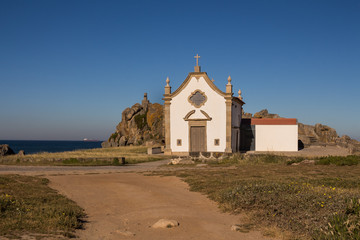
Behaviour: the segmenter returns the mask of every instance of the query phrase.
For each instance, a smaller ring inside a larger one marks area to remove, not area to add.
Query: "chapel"
[[[194,68],[194,72],[190,72],[179,88],[172,93],[169,78],[166,79],[164,99],[165,145],[164,154],[187,155],[192,152],[215,152],[230,153],[240,151],[240,129],[242,113],[242,106],[245,104],[242,99],[240,89],[238,98],[233,96],[233,87],[231,83],[232,79],[228,76],[225,92],[221,91],[208,76],[206,72],[202,72],[198,63],[200,56],[196,55],[196,65]]]
[[[225,88],[225,92],[221,91],[208,76],[206,72],[202,72],[199,63],[200,56],[196,55],[196,65],[193,72],[190,72],[179,88],[172,92],[169,78],[166,79],[164,99],[164,111],[165,143],[164,154],[169,155],[186,156],[192,153],[232,153],[240,151],[298,151],[298,128],[297,119],[293,118],[264,119],[242,119],[242,111],[244,102],[239,89],[238,96],[234,96],[231,76],[229,76]]]

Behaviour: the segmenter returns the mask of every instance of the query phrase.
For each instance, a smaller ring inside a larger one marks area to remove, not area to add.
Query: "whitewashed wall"
[[[255,151],[298,151],[298,125],[255,125]]]
[[[190,118],[191,119],[201,118],[205,119],[206,117],[199,111],[201,110],[205,111],[212,119],[211,121],[207,121],[207,151],[212,152],[224,152],[226,145],[226,110],[225,99],[211,88],[202,76],[198,80],[194,77],[192,77],[188,85],[176,96],[171,100],[170,111],[170,139],[172,152],[189,152],[189,133],[188,122],[184,120],[185,115],[192,110],[197,110]],[[188,102],[188,98],[193,91],[199,89],[207,95],[207,100],[205,104],[199,108],[195,107]],[[214,139],[220,139],[220,145],[215,147],[214,143]],[[182,146],[177,146],[177,139],[182,139]]]

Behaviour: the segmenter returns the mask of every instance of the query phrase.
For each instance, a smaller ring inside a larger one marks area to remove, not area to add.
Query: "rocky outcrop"
[[[352,139],[348,136],[347,135],[343,135],[343,136],[336,139],[335,141],[337,145],[348,149],[351,154],[355,153],[360,152],[360,142],[356,140]]]
[[[339,137],[335,129],[332,128],[328,126],[320,124],[316,124],[315,126],[307,125],[300,123],[298,125],[298,131],[299,139],[303,142],[305,146],[308,145],[313,145],[317,143],[327,144],[328,143],[336,143],[336,142]]]
[[[13,155],[16,153],[8,146],[10,145],[4,144],[2,145],[0,145],[0,156],[4,156]]]
[[[137,103],[130,108],[126,108],[122,113],[122,117],[121,122],[117,125],[116,130],[109,138],[108,141],[102,143],[102,147],[112,147],[134,145],[154,145],[159,143],[163,143],[164,139],[163,114],[163,105],[156,103],[153,104],[149,102],[147,98],[147,94],[145,92],[144,98],[141,104]]]
[[[258,112],[253,115],[252,113],[247,113],[243,111],[245,110],[242,110],[242,117],[243,119],[258,118],[279,118],[281,117],[277,114],[273,114],[269,113],[267,109],[264,109]]]
[[[270,114],[267,109],[265,109],[261,110],[261,111],[254,114],[253,118],[279,118],[281,117],[277,114]]]

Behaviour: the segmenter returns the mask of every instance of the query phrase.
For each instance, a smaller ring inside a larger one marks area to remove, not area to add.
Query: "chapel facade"
[[[202,72],[198,62],[200,56],[196,55],[196,65],[194,68],[194,72],[190,72],[179,88],[172,93],[169,78],[166,79],[165,93],[163,98],[164,102],[165,145],[164,153],[170,155],[188,155],[192,152],[229,153],[240,151],[240,131],[242,116],[242,106],[245,104],[242,99],[240,89],[238,98],[233,96],[233,87],[231,83],[231,78],[229,75],[225,93],[221,91],[208,76],[206,72]]]

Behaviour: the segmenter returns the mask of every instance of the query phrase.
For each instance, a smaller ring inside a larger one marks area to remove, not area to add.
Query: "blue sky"
[[[265,108],[284,117],[293,117],[306,124],[322,123],[335,128],[339,135],[346,134],[360,141],[360,93],[360,1],[306,0],[206,1],[107,1],[54,0],[50,1],[0,0],[0,100],[2,107],[0,114],[0,139],[47,140],[76,140],[85,138],[107,139],[121,119],[121,111],[141,100],[146,91],[151,102],[161,102],[167,75],[174,91],[192,70],[195,63],[193,55],[201,55],[200,64],[221,90],[225,90],[226,78],[231,75],[235,93],[240,88],[246,103],[244,110],[253,113]]]

